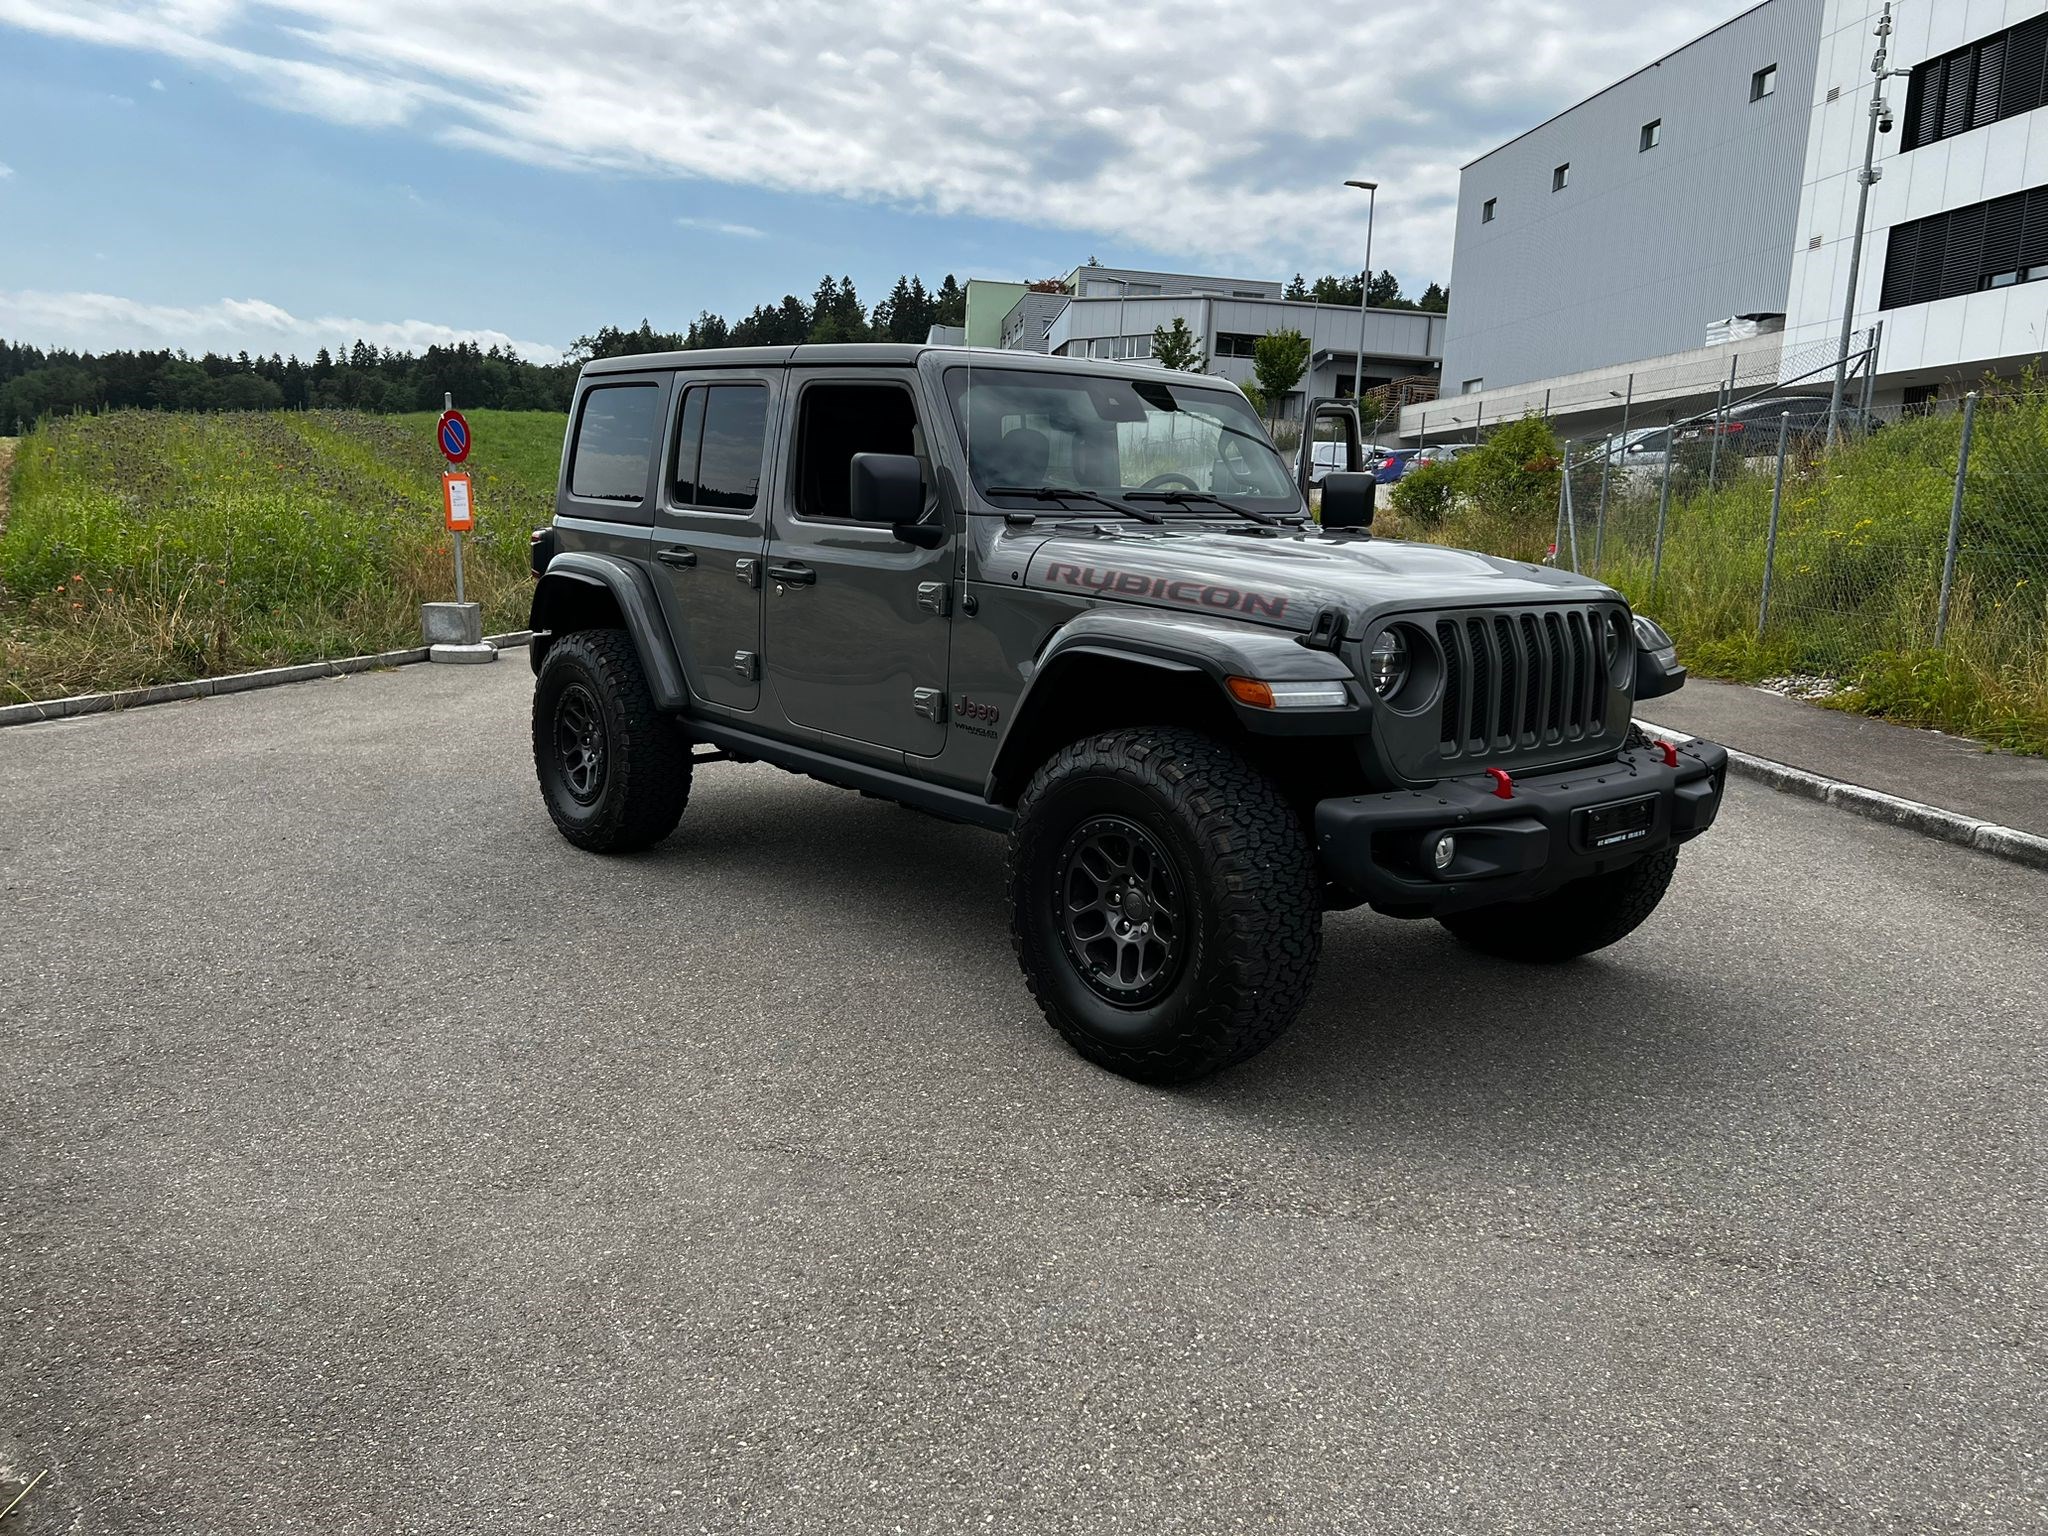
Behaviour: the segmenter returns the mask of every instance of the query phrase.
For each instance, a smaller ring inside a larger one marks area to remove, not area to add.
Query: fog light
[[[1449,833],[1438,836],[1433,845],[1431,855],[1434,867],[1439,872],[1447,870],[1454,861],[1456,853],[1455,837]]]

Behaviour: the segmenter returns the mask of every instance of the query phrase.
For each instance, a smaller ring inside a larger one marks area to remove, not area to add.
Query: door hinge
[[[742,558],[735,561],[735,571],[738,582],[752,589],[758,589],[760,582],[760,563],[758,559],[750,558]]]
[[[947,707],[944,691],[937,688],[915,688],[913,692],[913,709],[916,714],[936,722],[946,719]]]
[[[758,658],[755,652],[739,650],[734,653],[732,669],[739,678],[749,682],[758,680]]]
[[[917,593],[918,607],[941,617],[948,616],[951,608],[951,590],[949,582],[924,582],[918,584]]]

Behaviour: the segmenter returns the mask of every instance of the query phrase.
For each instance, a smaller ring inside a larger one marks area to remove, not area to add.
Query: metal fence
[[[2048,394],[2007,388],[1910,408],[1873,409],[1854,387],[1831,432],[1826,391],[1774,397],[1670,424],[1647,450],[1617,451],[1613,440],[1568,448],[1558,498],[1554,560],[1619,585],[1637,606],[1690,637],[1753,637],[1793,690],[1825,695],[1854,680],[1878,658],[1964,650],[1984,670],[2041,669],[2048,651]]]
[[[1766,334],[1749,346],[1734,345],[1724,358],[1705,354],[1619,376],[1604,374],[1549,387],[1493,392],[1488,397],[1444,397],[1415,412],[1409,437],[1399,439],[1402,417],[1394,413],[1365,423],[1368,436],[1430,444],[1480,442],[1499,426],[1531,414],[1568,422],[1575,418],[1603,422],[1602,431],[1650,429],[1739,407],[1741,402],[1791,387],[1830,386],[1840,356],[1838,340],[1785,350],[1781,335]],[[1848,400],[1856,404],[1870,385],[1870,365],[1882,328],[1853,332],[1847,354]]]

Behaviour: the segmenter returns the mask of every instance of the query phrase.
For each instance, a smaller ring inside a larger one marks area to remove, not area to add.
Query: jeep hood
[[[1107,524],[1105,534],[1055,533],[1035,548],[1026,567],[1025,585],[1050,592],[1090,593],[1109,600],[1212,614],[1306,631],[1323,608],[1339,608],[1358,626],[1378,608],[1510,605],[1612,596],[1611,588],[1569,571],[1433,545],[1378,539],[1350,532],[1288,531],[1152,527],[1137,529]]]

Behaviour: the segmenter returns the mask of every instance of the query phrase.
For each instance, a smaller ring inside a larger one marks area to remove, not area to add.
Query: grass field
[[[432,415],[372,416],[352,413],[184,414],[126,412],[52,422],[18,441],[0,550],[0,703],[146,684],[419,644],[419,603],[453,598],[452,554],[440,511],[441,460],[431,442]],[[477,529],[465,542],[467,596],[481,603],[486,633],[524,627],[528,604],[527,534],[549,518],[564,420],[558,413],[472,412]]]

